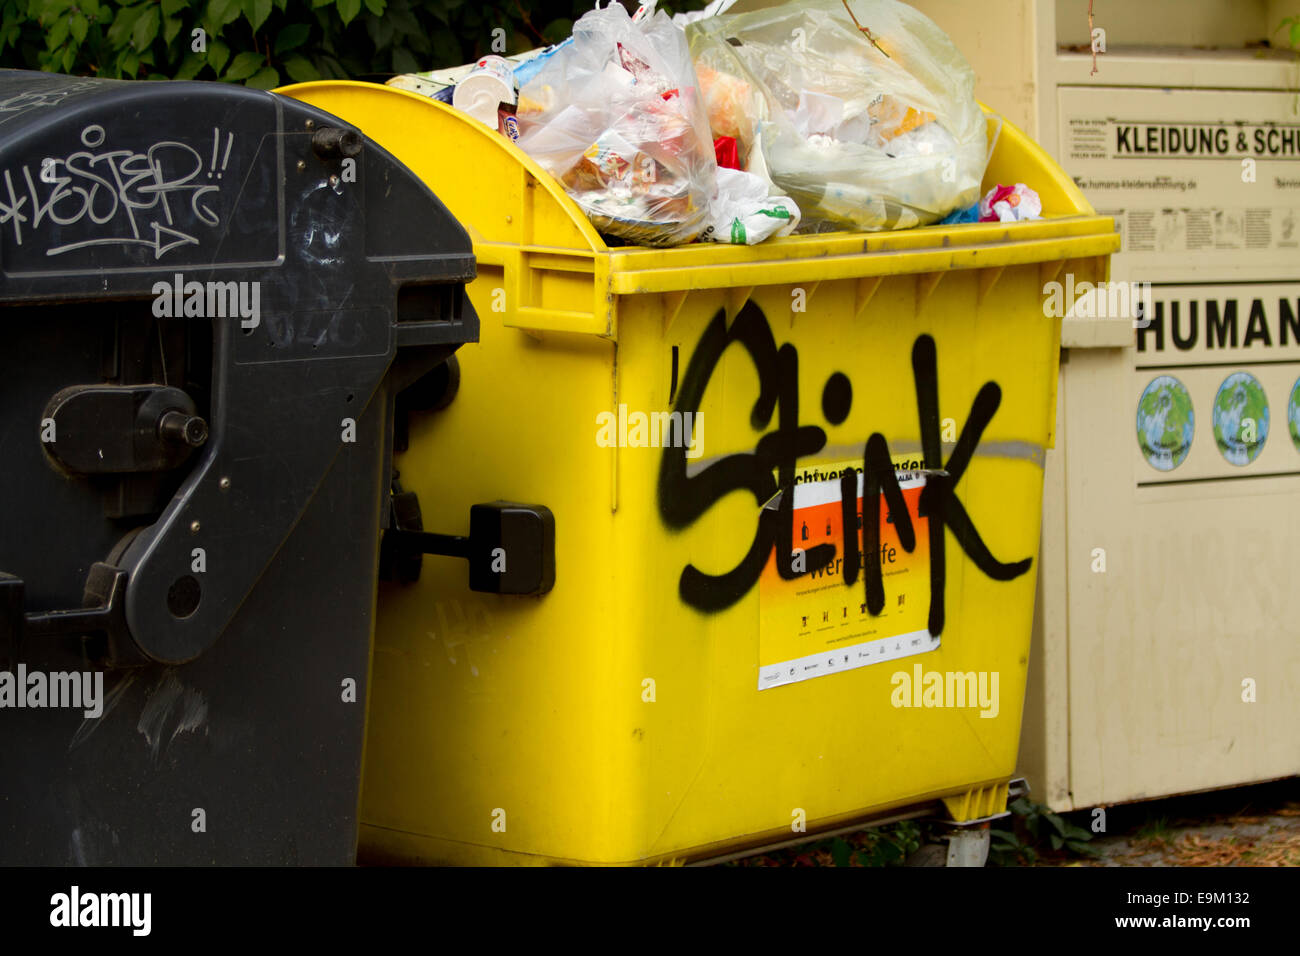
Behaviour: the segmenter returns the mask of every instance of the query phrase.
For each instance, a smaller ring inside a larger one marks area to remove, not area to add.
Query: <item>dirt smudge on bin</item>
[[[196,732],[203,727],[208,715],[208,704],[201,692],[193,688],[186,687],[173,670],[167,670],[151,693],[142,710],[136,728],[145,738],[156,761],[165,744],[169,745],[182,732]]]

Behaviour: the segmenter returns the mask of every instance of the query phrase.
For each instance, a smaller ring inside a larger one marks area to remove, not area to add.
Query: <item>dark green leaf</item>
[[[465,58],[460,46],[454,35],[445,31],[441,31],[431,36],[432,46],[431,56],[433,68],[452,67],[460,64]],[[411,46],[418,51],[418,47],[412,38]]]
[[[391,23],[385,18],[370,16],[366,18],[366,29],[377,52],[381,51],[388,47],[394,36],[394,29]]]
[[[240,10],[238,0],[209,0],[206,10],[206,20],[210,22],[212,26],[218,29],[229,21],[232,10],[237,17]]]
[[[271,0],[241,0],[242,12],[256,34],[269,15],[272,8]]]
[[[428,36],[418,33],[405,36],[405,44],[416,54],[427,59],[433,56],[433,47]],[[465,59],[460,53],[460,46],[453,41],[453,45],[456,52],[455,58],[458,62],[450,65],[457,65]]]
[[[170,45],[173,40],[181,29],[182,23],[180,19],[172,17],[165,17],[163,23],[163,35],[164,43]]]
[[[252,76],[265,62],[264,56],[256,52],[243,52],[235,56],[222,79],[233,81],[243,80]]]
[[[295,23],[284,27],[277,34],[274,45],[274,52],[277,56],[297,48],[305,42],[310,34],[311,27],[307,24]]]
[[[78,45],[84,42],[89,25],[87,19],[80,12],[73,15],[69,22],[70,31],[73,38]]]
[[[51,51],[58,50],[63,44],[69,34],[70,26],[70,21],[66,16],[55,21],[46,36],[46,48]]]
[[[299,54],[288,58],[283,65],[285,71],[295,82],[307,82],[321,79],[319,73],[309,60]]]
[[[846,867],[850,865],[851,852],[851,848],[847,841],[837,836],[832,842],[831,847],[831,852],[832,858],[836,867]]]
[[[346,78],[348,74],[336,58],[331,55],[322,53],[315,58],[315,64],[322,77],[330,79],[339,79]]]
[[[393,70],[397,73],[411,73],[419,71],[419,63],[411,52],[402,46],[394,49],[391,60]]]
[[[366,72],[369,68],[368,63],[362,60],[351,51],[344,51],[340,53],[339,59],[344,69],[344,76],[354,76]]]
[[[217,29],[236,21],[242,16],[241,0],[214,0],[214,6],[219,7],[216,11],[218,18],[214,21]]]
[[[187,0],[161,0],[160,4],[162,12],[165,16],[174,16],[181,10],[185,8],[189,5]]]
[[[127,7],[118,11],[107,33],[107,39],[110,45],[115,48],[125,47],[129,42],[136,22],[144,11],[144,7]],[[120,55],[117,63],[123,62]]]
[[[337,0],[336,6],[342,20],[345,25],[349,24],[357,15],[360,11],[361,7],[361,0]]]
[[[121,51],[118,58],[117,67],[120,76],[134,78],[138,71],[139,67],[139,59],[137,54],[132,50],[128,48]]]
[[[405,4],[397,3],[390,3],[387,13],[389,19],[398,33],[406,36],[423,35],[425,31],[416,18]]]
[[[149,6],[143,14],[137,19],[132,32],[133,45],[136,50],[142,51],[149,47],[158,33],[160,22],[160,14],[157,6]]]
[[[215,74],[220,75],[230,56],[230,49],[224,41],[218,40],[212,40],[208,46],[207,61],[213,69]]]
[[[280,78],[277,70],[271,67],[263,67],[245,81],[246,86],[262,89],[272,89],[280,85]]]
[[[1083,841],[1091,840],[1092,836],[1091,832],[1087,830],[1067,822],[1064,834],[1067,839],[1071,839]]]
[[[334,28],[334,21],[328,18],[323,11],[315,13],[318,18],[321,30],[321,38],[317,46],[323,51],[332,55],[336,55],[336,51],[332,36],[330,31]]]
[[[207,64],[204,54],[193,52],[187,52],[183,58],[175,76],[179,80],[189,80],[194,78],[203,68]]]
[[[1053,850],[1059,850],[1064,843],[1063,838],[1055,833],[1049,834],[1049,842]]]
[[[376,16],[382,16],[386,8],[386,0],[364,0],[365,5],[368,10]]]

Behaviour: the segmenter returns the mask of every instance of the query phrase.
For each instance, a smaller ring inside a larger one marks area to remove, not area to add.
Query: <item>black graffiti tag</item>
[[[678,579],[682,601],[705,612],[720,611],[738,602],[756,583],[774,546],[778,556],[793,554],[793,492],[798,460],[822,451],[827,435],[820,427],[799,424],[797,350],[790,343],[777,347],[765,315],[752,301],[741,310],[729,330],[722,311],[711,320],[689,361],[674,411],[697,413],[707,386],[726,349],[736,343],[745,349],[759,374],[759,394],[750,414],[753,429],[764,432],[777,411],[777,430],[761,435],[754,451],[724,456],[693,476],[687,476],[685,448],[664,448],[658,484],[658,507],[661,518],[672,530],[684,530],[730,492],[747,489],[753,495],[760,514],[749,551],[731,571],[711,576],[688,564]],[[988,381],[979,390],[953,452],[945,465],[941,451],[936,348],[932,337],[921,334],[913,344],[912,362],[926,479],[917,514],[928,518],[931,592],[929,632],[938,636],[944,627],[945,527],[978,569],[996,581],[1012,580],[1029,570],[1031,558],[1005,564],[993,557],[954,492],[1001,400],[1001,389]],[[884,436],[874,432],[865,442],[863,456],[863,501],[872,503],[881,492],[905,552],[915,550],[915,534]],[[866,602],[871,615],[880,615],[885,603],[880,563],[880,517],[878,508],[864,506],[862,561]],[[847,471],[841,478],[846,584],[855,584],[860,563],[856,530],[857,475]],[[825,543],[807,551],[805,568],[822,567],[835,560],[836,546]],[[778,571],[787,581],[807,574],[778,559]],[[846,395],[835,415],[841,422],[848,412]],[[780,492],[780,505],[775,509],[763,507]]]

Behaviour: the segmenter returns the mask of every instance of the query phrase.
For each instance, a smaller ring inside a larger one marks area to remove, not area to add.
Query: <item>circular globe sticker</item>
[[[1191,398],[1184,384],[1173,376],[1163,375],[1152,380],[1143,391],[1137,407],[1137,438],[1142,453],[1150,465],[1160,471],[1171,471],[1184,461],[1190,449],[1194,433],[1194,413]]]
[[[1291,391],[1288,408],[1288,419],[1290,435],[1297,449],[1300,450],[1300,379],[1298,379]]]
[[[1246,372],[1236,372],[1226,378],[1216,394],[1212,414],[1213,431],[1216,443],[1224,458],[1231,464],[1243,466],[1252,462],[1263,448],[1267,438],[1269,427],[1269,406],[1263,387],[1254,376]]]

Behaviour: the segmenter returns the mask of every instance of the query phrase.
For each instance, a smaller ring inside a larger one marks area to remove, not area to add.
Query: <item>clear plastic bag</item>
[[[770,9],[699,20],[686,28],[713,130],[737,137],[744,169],[762,163],[773,182],[797,202],[805,219],[800,231],[899,229],[932,223],[977,201],[987,157],[987,124],[974,95],[974,73],[948,36],[914,8],[892,0],[802,0]]]
[[[663,12],[632,19],[621,5],[616,3],[587,13],[575,23],[572,43],[557,49],[520,90],[517,114],[520,132],[518,145],[560,182],[600,231],[643,245],[673,245],[692,241],[704,229],[716,183],[713,143],[684,32]]]

